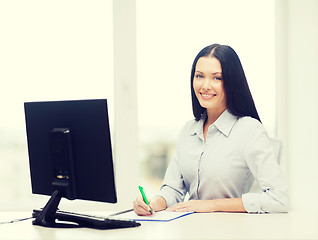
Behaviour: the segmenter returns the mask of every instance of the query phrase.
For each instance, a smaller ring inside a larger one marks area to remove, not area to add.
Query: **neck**
[[[226,109],[216,110],[215,109],[211,110],[208,109],[207,112],[207,118],[205,123],[208,127],[209,126],[215,122]]]

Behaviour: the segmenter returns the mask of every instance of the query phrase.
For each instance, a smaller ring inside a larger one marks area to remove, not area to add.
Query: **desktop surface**
[[[197,213],[169,222],[141,222],[141,226],[136,228],[105,230],[97,230],[85,228],[71,229],[58,229],[46,228],[32,225],[32,221],[30,220],[9,224],[4,224],[0,225],[0,239],[6,240],[15,239],[34,239],[32,240],[43,239],[47,240],[54,239],[88,239],[92,240],[97,239],[166,239],[247,239],[318,239],[318,230],[317,226],[318,218],[318,212],[302,211],[292,211],[286,214],[258,214],[236,213]],[[30,212],[2,212],[0,215],[0,222],[32,216]],[[99,212],[95,215],[108,215],[111,213]]]

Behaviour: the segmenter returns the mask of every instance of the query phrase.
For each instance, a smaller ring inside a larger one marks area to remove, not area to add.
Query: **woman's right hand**
[[[147,205],[144,201],[142,196],[138,196],[134,202],[133,208],[135,213],[142,216],[151,215],[150,209],[152,209],[151,206],[151,200],[149,200],[149,205]]]
[[[159,196],[154,198],[155,199],[149,200],[149,206],[145,203],[142,196],[137,197],[133,204],[134,212],[138,215],[145,216],[153,214],[158,211],[159,211],[163,210],[167,208],[167,204],[164,198]],[[150,208],[151,208],[153,213],[150,212]]]

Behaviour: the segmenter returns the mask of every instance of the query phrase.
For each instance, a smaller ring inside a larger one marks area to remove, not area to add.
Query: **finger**
[[[146,211],[143,209],[136,209],[135,212],[137,215],[142,216],[146,216],[151,215],[150,211]]]
[[[152,214],[150,212],[150,207],[142,200],[138,197],[134,202],[134,210],[137,215],[148,215]]]
[[[181,207],[183,208],[179,208],[174,211],[178,212],[185,212],[192,211],[191,208],[192,207]]]
[[[138,215],[148,215],[149,213],[150,212],[144,209],[144,208],[137,204],[134,204],[134,212]]]
[[[166,209],[168,211],[181,211],[179,212],[183,211],[186,211],[188,209],[188,205],[184,202],[180,203],[179,203],[172,206]]]
[[[144,202],[143,198],[142,197],[138,197],[140,198],[137,198],[138,204],[147,211],[150,211],[150,206]]]
[[[141,211],[145,210],[145,206],[143,206],[143,203],[137,200],[135,200],[134,203],[134,209],[135,209],[140,212]]]
[[[166,211],[174,211],[179,207],[175,205],[172,206],[166,209]]]
[[[151,209],[153,215],[155,213],[154,208],[154,206],[150,201],[149,206],[149,211]]]

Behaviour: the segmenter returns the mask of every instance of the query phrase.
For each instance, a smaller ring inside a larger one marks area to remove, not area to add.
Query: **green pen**
[[[146,204],[149,206],[149,203],[144,192],[142,187],[140,186],[139,185],[139,189]],[[150,207],[150,212],[152,215],[153,212],[151,208]]]

